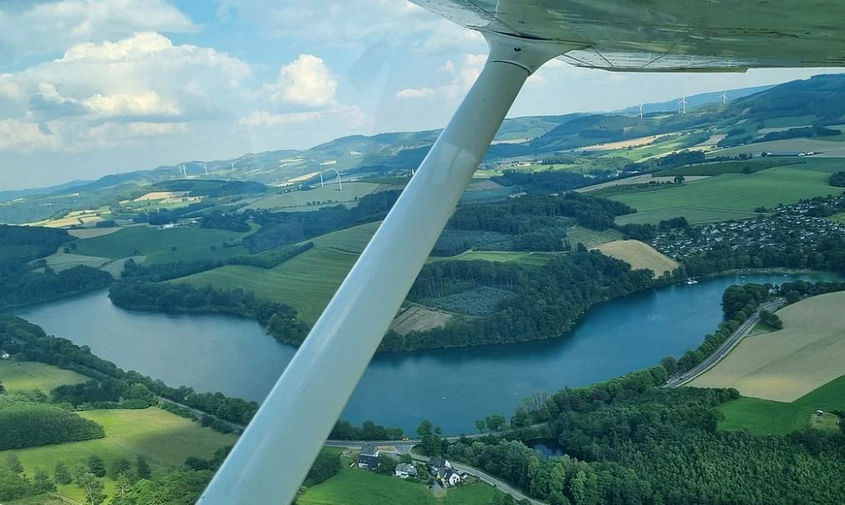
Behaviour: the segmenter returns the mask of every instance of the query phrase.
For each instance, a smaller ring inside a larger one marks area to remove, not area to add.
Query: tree
[[[475,421],[475,426],[478,432],[482,433],[486,431],[486,424],[484,420],[480,419]]]
[[[485,418],[486,425],[489,430],[494,432],[499,431],[506,426],[506,418],[499,414],[493,414]]]
[[[62,462],[58,462],[55,467],[54,472],[54,477],[56,482],[63,485],[71,483],[73,479],[72,478],[66,466]]]
[[[151,470],[146,460],[143,456],[139,455],[136,462],[137,470],[137,474],[139,479],[149,479],[151,476]]]
[[[19,459],[16,454],[10,453],[7,457],[7,465],[9,469],[16,473],[22,473],[24,469]]]
[[[394,471],[397,464],[396,460],[386,454],[380,453],[378,457],[378,472],[386,474],[393,474]]]
[[[677,365],[677,360],[672,356],[667,356],[662,358],[660,363],[666,370],[670,375],[674,374],[677,370],[678,366]]]
[[[131,464],[126,458],[120,458],[115,460],[112,466],[111,473],[114,479],[116,479],[120,476],[125,474],[131,470]]]
[[[99,477],[104,477],[106,474],[106,468],[103,459],[96,455],[91,455],[88,460],[88,469],[94,476]]]
[[[676,175],[674,178],[674,182],[677,184],[681,184],[685,181],[685,177],[681,175]]]
[[[81,475],[77,483],[84,490],[87,502],[91,505],[100,505],[105,499],[103,482],[91,473],[89,472]]]
[[[51,479],[47,471],[42,468],[37,468],[34,477],[33,486],[36,491],[40,493],[52,492],[56,490],[56,487],[54,483]]]

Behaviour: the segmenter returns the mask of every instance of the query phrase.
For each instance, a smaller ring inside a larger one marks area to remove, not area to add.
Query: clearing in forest
[[[619,259],[628,263],[635,269],[651,269],[657,278],[667,272],[674,271],[680,264],[671,258],[661,253],[646,243],[636,240],[618,240],[599,245],[597,248],[603,254]]]

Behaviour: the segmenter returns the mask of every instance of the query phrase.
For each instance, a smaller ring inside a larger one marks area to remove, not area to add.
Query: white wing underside
[[[755,67],[845,67],[845,1],[835,0],[542,0],[410,0],[463,26],[484,32],[493,32],[524,38],[559,42],[567,47],[581,47],[564,53],[559,59],[577,66],[617,71],[659,72],[664,71],[741,71]]]

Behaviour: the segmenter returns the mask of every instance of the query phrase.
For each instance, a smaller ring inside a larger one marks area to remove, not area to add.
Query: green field
[[[251,203],[246,209],[303,210],[316,210],[322,205],[346,202],[353,202],[379,189],[382,185],[377,183],[369,182],[350,182],[343,184],[343,190],[339,189],[336,181],[325,173],[325,186],[320,188],[319,183],[311,190],[302,190],[265,196]]]
[[[845,212],[841,212],[843,213],[839,213],[832,216],[830,216],[830,219],[841,222],[845,223]]]
[[[428,261],[434,262],[448,260],[455,260],[468,261],[481,260],[493,262],[513,262],[522,264],[539,266],[544,265],[557,254],[552,252],[500,251],[475,251],[471,250],[454,256],[446,257],[430,257]]]
[[[38,390],[47,393],[58,386],[66,384],[77,384],[91,379],[75,372],[36,362],[3,360],[0,363],[0,379],[9,393]]]
[[[698,164],[660,171],[655,175],[662,176],[672,176],[676,175],[689,176],[713,176],[731,173],[751,173],[770,168],[797,164],[801,162],[801,158],[753,158],[755,159]]]
[[[807,152],[812,151],[819,153],[826,157],[841,157],[845,156],[845,142],[833,140],[821,140],[809,138],[794,138],[754,143],[714,151],[707,153],[716,156],[736,156],[743,153],[758,156],[764,151]]]
[[[624,239],[623,234],[617,230],[612,228],[602,231],[598,231],[579,226],[572,226],[567,231],[567,238],[573,251],[579,242],[582,243],[589,249],[595,248],[604,243]]]
[[[787,433],[804,428],[814,421],[819,424],[822,429],[835,427],[833,416],[827,414],[820,420],[815,419],[814,412],[818,409],[825,411],[837,409],[845,409],[845,376],[842,376],[792,402],[779,402],[755,398],[743,397],[724,404],[720,409],[725,417],[718,427],[724,430],[745,430],[758,435]]]
[[[6,454],[13,452],[19,457],[27,474],[32,477],[36,468],[43,468],[51,472],[58,462],[63,462],[69,469],[79,465],[85,465],[91,455],[102,457],[108,469],[118,458],[125,458],[134,464],[138,455],[144,455],[154,472],[181,465],[187,457],[192,456],[209,459],[217,449],[235,443],[236,435],[224,435],[186,419],[154,407],[140,410],[95,410],[79,412],[81,416],[101,424],[106,432],[106,438],[10,451],[0,451],[0,457],[5,461]],[[82,491],[76,485],[60,486],[60,493],[78,500],[82,498]],[[113,489],[114,483],[110,478],[104,478],[107,494]]]
[[[221,259],[250,253],[244,246],[224,247],[224,244],[236,241],[246,234],[224,230],[204,228],[196,226],[165,229],[151,226],[131,226],[111,234],[76,241],[74,253],[90,256],[110,258],[121,258],[140,255],[146,256],[148,262],[155,263],[175,262],[180,260]]]
[[[727,174],[677,185],[641,186],[620,186],[595,192],[594,196],[602,196],[623,202],[637,209],[637,213],[617,217],[617,223],[656,223],[661,220],[683,215],[692,223],[697,223],[753,217],[755,208],[762,206],[768,208],[780,203],[794,203],[803,198],[836,194],[841,191],[827,183],[828,175],[842,166],[838,161],[817,159],[798,165],[776,167],[749,174]]]
[[[490,486],[484,483],[471,484],[463,487],[449,489],[445,497],[437,499],[423,483],[406,481],[392,476],[382,475],[369,471],[347,468],[345,465],[337,475],[309,489],[296,500],[299,505],[473,505],[489,505],[498,492]]]
[[[196,285],[208,284],[227,289],[238,287],[254,292],[258,297],[289,304],[298,311],[300,319],[310,324],[314,323],[380,223],[372,222],[326,234],[313,239],[314,247],[270,270],[238,265],[225,266],[179,279],[173,282],[189,282]]]

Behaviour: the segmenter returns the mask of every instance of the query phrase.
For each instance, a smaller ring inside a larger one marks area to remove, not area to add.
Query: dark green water
[[[574,332],[566,337],[540,342],[376,356],[345,410],[343,418],[358,423],[369,419],[382,424],[401,427],[411,434],[422,419],[429,419],[448,433],[473,432],[475,420],[496,412],[509,416],[522,399],[537,391],[553,392],[566,386],[583,386],[656,364],[665,355],[679,356],[700,343],[706,333],[712,332],[721,319],[720,295],[728,285],[741,282],[776,283],[798,279],[828,279],[826,274],[761,274],[706,279],[695,285],[678,285],[629,296],[595,307],[587,313]],[[112,305],[104,291],[68,300],[18,311],[18,315],[44,327],[47,332],[70,339],[123,368],[136,370],[172,385],[189,385],[200,391],[217,391],[259,401],[265,396],[296,350],[277,343],[253,321],[221,316],[175,316],[160,314],[127,312]]]

